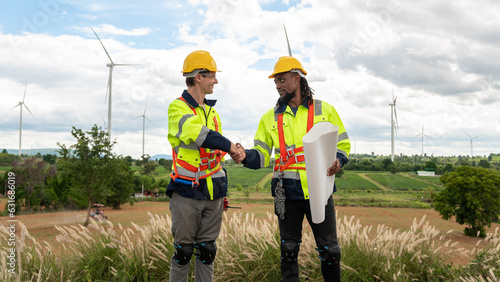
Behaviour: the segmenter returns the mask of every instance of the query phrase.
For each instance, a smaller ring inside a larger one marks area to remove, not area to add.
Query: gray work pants
[[[172,233],[175,244],[189,244],[198,243],[216,240],[220,232],[222,220],[223,206],[223,198],[213,200],[196,200],[180,196],[178,193],[174,192],[170,201],[169,207],[172,215]],[[190,264],[182,265],[178,264],[172,256],[169,282],[177,282],[188,281]],[[213,281],[213,273],[214,263],[208,264],[204,264],[198,259],[195,260],[195,282]]]

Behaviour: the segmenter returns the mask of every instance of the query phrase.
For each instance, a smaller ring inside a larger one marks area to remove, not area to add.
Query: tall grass
[[[57,251],[48,243],[39,244],[22,223],[18,223],[21,231],[17,240],[16,250],[18,254],[17,275],[13,276],[7,272],[6,257],[10,249],[7,245],[9,231],[0,223],[0,281],[168,281],[170,259],[173,254],[170,216],[150,215],[149,222],[144,225],[133,224],[131,228],[124,228],[120,225],[116,226],[111,222],[98,223],[93,222],[89,225],[57,226],[59,233]],[[500,237],[497,230],[478,243],[475,249],[467,251],[448,239],[423,218],[419,220],[415,219],[408,230],[394,230],[383,225],[375,226],[363,226],[354,217],[337,219],[339,239],[342,250],[342,275],[344,281],[497,281],[500,277]],[[214,277],[215,281],[280,281],[279,258],[279,237],[276,217],[268,212],[266,219],[256,219],[252,213],[236,213],[229,217],[226,213],[219,240]],[[314,240],[310,231],[305,228],[299,259],[301,280],[322,281]],[[471,259],[470,263],[464,266],[453,266],[451,258],[460,254]]]

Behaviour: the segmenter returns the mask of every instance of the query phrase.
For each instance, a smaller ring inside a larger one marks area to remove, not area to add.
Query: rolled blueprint
[[[314,125],[308,133],[303,138],[303,143],[305,159],[307,180],[312,218],[312,221],[317,224],[323,222],[325,218],[325,207],[329,198],[333,192],[333,188],[335,179],[335,175],[331,176],[327,176],[327,169],[331,167],[336,158],[338,135],[338,127],[328,122],[321,122]]]

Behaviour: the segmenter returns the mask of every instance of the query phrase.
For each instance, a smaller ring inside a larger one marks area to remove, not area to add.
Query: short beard
[[[286,92],[286,93],[284,96],[280,96],[279,100],[278,98],[278,104],[280,105],[284,103],[288,103],[289,101],[295,97],[295,92],[289,93],[291,92]]]

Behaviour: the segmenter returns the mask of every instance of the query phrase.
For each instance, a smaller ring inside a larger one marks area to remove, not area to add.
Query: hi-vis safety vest
[[[175,182],[188,184],[195,188],[198,187],[200,179],[206,179],[207,187],[210,194],[210,198],[213,199],[213,185],[212,178],[222,177],[226,176],[223,169],[225,152],[218,150],[207,149],[200,146],[204,141],[210,129],[221,133],[220,122],[217,112],[206,104],[206,114],[202,107],[193,108],[184,98],[180,97],[174,100],[169,108],[169,128],[168,139],[172,146],[173,161],[171,178]]]
[[[258,149],[260,160],[260,167],[265,167],[269,165],[272,148],[275,147],[275,165],[273,178],[278,179],[280,171],[284,173],[283,179],[289,179],[300,180],[302,191],[297,191],[297,193],[302,194],[304,199],[308,199],[309,197],[303,151],[302,137],[311,129],[314,124],[321,122],[330,122],[339,127],[338,137],[337,152],[343,155],[347,158],[350,151],[350,142],[344,126],[334,107],[327,103],[316,99],[311,99],[308,104],[304,103],[298,107],[295,116],[288,104],[283,112],[277,112],[279,107],[270,110],[262,117],[254,139],[254,149]]]

